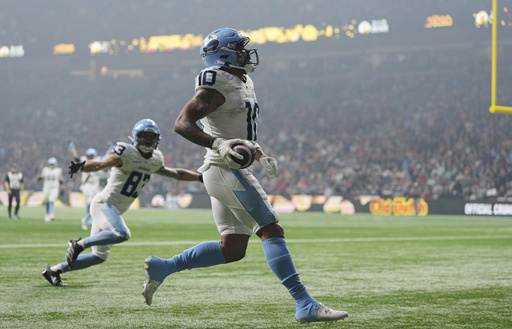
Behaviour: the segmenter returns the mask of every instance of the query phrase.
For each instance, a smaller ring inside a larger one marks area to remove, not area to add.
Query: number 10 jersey
[[[195,83],[195,87],[196,91],[200,89],[214,89],[224,96],[225,102],[214,111],[199,121],[203,127],[204,132],[212,136],[227,139],[239,138],[253,141],[257,141],[257,125],[259,109],[252,79],[247,75],[245,75],[245,81],[225,71],[221,70],[217,65],[203,70],[196,78]],[[207,153],[205,156],[205,164],[202,168],[210,164],[225,164],[225,160],[207,147]]]

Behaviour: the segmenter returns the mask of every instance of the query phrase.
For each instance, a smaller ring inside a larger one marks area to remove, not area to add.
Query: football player
[[[48,166],[44,167],[42,171],[38,176],[38,180],[43,179],[43,194],[45,205],[46,210],[45,221],[48,222],[53,220],[55,216],[55,202],[59,196],[60,188],[61,183],[63,182],[62,169],[56,166],[58,163],[56,157],[52,157],[48,159]]]
[[[154,121],[150,119],[145,119],[136,123],[132,131],[131,137],[132,143],[119,142],[113,147],[112,154],[106,159],[96,159],[79,162],[72,161],[68,171],[71,177],[78,172],[93,172],[112,168],[107,184],[103,190],[94,197],[90,207],[92,219],[91,235],[87,238],[70,240],[65,258],[66,262],[60,263],[45,269],[41,274],[54,286],[66,286],[61,279],[60,274],[70,271],[78,270],[102,263],[107,260],[112,246],[128,240],[131,234],[122,216],[138,196],[143,187],[154,173],[179,180],[190,181],[202,181],[202,175],[185,169],[177,169],[165,167],[163,154],[157,149],[160,138],[160,130]],[[92,252],[84,254],[79,253],[92,246]]]
[[[84,196],[86,203],[86,215],[81,220],[81,226],[83,230],[87,230],[92,223],[92,218],[90,214],[90,205],[94,196],[100,191],[100,172],[95,171],[93,172],[83,172],[81,176],[81,182],[80,189]],[[92,160],[97,158],[97,153],[94,148],[90,148],[86,150],[85,156],[86,160]]]
[[[254,232],[260,238],[268,265],[296,301],[295,319],[301,323],[341,320],[348,316],[347,312],[333,310],[323,305],[310,296],[300,279],[284,239],[284,231],[278,222],[278,216],[270,204],[268,196],[252,172],[251,167],[243,170],[231,157],[241,157],[232,150],[232,145],[241,142],[253,144],[257,150],[256,158],[271,177],[277,174],[278,162],[265,154],[257,143],[257,121],[260,110],[254,89],[253,82],[248,73],[253,72],[259,61],[256,49],[246,49],[250,39],[232,28],[221,28],[210,33],[203,41],[200,53],[207,67],[195,79],[195,94],[182,110],[177,118],[174,130],[190,141],[207,148],[204,164],[198,170],[203,173],[205,187],[210,196],[214,219],[222,240],[201,243],[169,259],[150,256],[145,260],[146,278],[142,288],[145,301],[150,306],[155,292],[167,276],[183,270],[229,263],[241,260],[245,255],[249,239]],[[197,124],[197,120],[202,124],[203,130]]]

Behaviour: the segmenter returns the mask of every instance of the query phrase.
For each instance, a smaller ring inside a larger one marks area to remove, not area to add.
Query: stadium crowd
[[[490,96],[490,60],[483,55],[467,55],[464,50],[409,56],[389,56],[377,65],[371,65],[366,61],[353,62],[342,57],[334,61],[335,70],[329,65],[318,65],[315,59],[291,61],[283,68],[261,65],[253,75],[258,87],[256,91],[260,107],[259,142],[267,153],[278,158],[280,170],[278,177],[268,179],[258,164],[255,170],[269,194],[305,194],[344,195],[377,194],[383,196],[406,196],[433,199],[441,197],[462,197],[473,200],[489,197],[512,197],[512,117],[508,114],[489,114]],[[66,143],[73,139],[80,153],[93,146],[100,153],[107,152],[109,141],[127,141],[134,123],[146,116],[156,120],[162,131],[161,148],[168,166],[198,169],[205,151],[189,143],[173,132],[173,125],[178,113],[192,94],[195,74],[202,68],[199,56],[196,65],[176,75],[147,75],[142,78],[99,76],[94,80],[66,75],[30,75],[21,79],[11,79],[13,83],[3,91],[3,113],[7,113],[0,132],[0,172],[4,175],[12,163],[18,163],[26,178],[25,188],[35,190],[42,188],[35,178],[49,157],[56,157],[65,172],[71,158]],[[153,177],[148,185],[147,194],[204,190],[200,183],[179,182]],[[512,72],[508,71],[500,85],[505,89],[512,85]],[[68,179],[64,185],[69,192],[78,190],[78,181]],[[509,90],[504,90],[499,102],[512,105]]]

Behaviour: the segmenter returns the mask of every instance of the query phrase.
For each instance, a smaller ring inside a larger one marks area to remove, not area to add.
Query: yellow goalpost
[[[497,29],[499,24],[498,17],[497,0],[493,0],[492,13],[493,17],[492,28],[492,77],[491,100],[491,105],[489,109],[491,113],[499,112],[500,113],[512,113],[512,107],[496,105],[496,95],[497,81],[496,77],[497,73]]]

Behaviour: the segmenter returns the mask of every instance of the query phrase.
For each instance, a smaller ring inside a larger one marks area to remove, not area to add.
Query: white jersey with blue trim
[[[128,210],[130,206],[137,197],[144,186],[150,180],[150,175],[161,169],[164,165],[164,158],[160,150],[154,150],[151,157],[146,159],[140,154],[136,147],[130,144],[122,142],[118,142],[113,148],[113,153],[121,158],[123,162],[122,167],[112,167],[111,172],[105,187],[100,193],[95,196],[93,202],[97,202],[101,203],[108,202],[116,208],[121,214]]]
[[[199,121],[203,125],[204,132],[212,136],[227,139],[239,138],[253,141],[257,141],[257,124],[259,109],[252,79],[247,74],[245,82],[233,75],[220,69],[220,65],[201,70],[195,81],[195,90],[206,89],[213,89],[221,93],[225,97],[225,102],[214,111]],[[198,170],[202,172],[202,168],[210,164],[221,164],[226,162],[217,153],[208,148],[205,157],[205,165]]]
[[[62,175],[62,170],[61,168],[48,166],[49,167],[44,167],[42,171],[42,175],[44,180],[43,185],[43,190],[54,189],[58,189],[60,186],[60,178]]]

